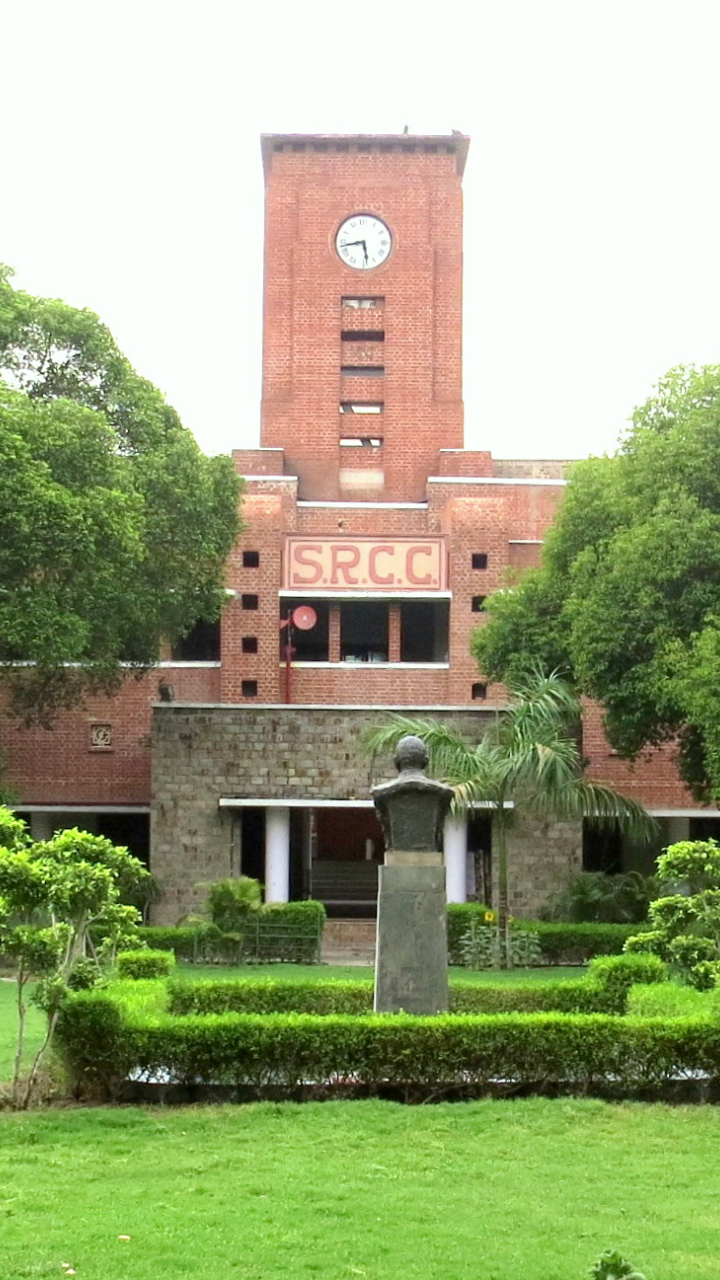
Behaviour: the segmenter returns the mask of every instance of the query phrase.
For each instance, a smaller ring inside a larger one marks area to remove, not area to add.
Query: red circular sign
[[[300,605],[293,611],[292,620],[293,625],[303,631],[310,630],[316,625],[317,617],[315,610],[310,606],[304,605]]]

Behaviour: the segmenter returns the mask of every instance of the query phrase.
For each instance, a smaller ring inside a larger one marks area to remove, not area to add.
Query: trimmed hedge
[[[104,1096],[117,1096],[125,1078],[193,1086],[205,1083],[239,1087],[259,1096],[326,1090],[330,1092],[387,1092],[389,1088],[405,1090],[406,1097],[436,1095],[444,1090],[502,1088],[509,1092],[556,1083],[583,1092],[614,1090],[622,1095],[663,1085],[695,1071],[720,1076],[720,1026],[711,1022],[550,1013],[436,1017],[267,1015],[233,1013],[175,1017],[159,1014],[150,1024],[123,1015],[121,1005],[104,993],[84,992],[68,996],[59,1015],[57,1037],[76,1092],[91,1090]]]
[[[543,964],[577,964],[586,962],[595,956],[622,953],[626,939],[639,930],[637,925],[594,923],[571,923],[522,920],[514,920],[512,926],[515,932],[536,932],[539,939]],[[474,921],[483,922],[488,908],[478,903],[448,904],[448,948],[450,965],[462,965],[461,939]]]
[[[163,978],[169,976],[176,962],[175,954],[161,949],[153,949],[121,951],[117,957],[117,970],[120,978],[139,979]]]
[[[283,982],[272,979],[237,979],[196,982],[178,979],[168,983],[170,1013],[178,1015],[236,1012],[257,1014],[306,1013],[321,1016],[336,1014],[359,1016],[371,1013],[373,1008],[373,983],[363,980]],[[627,988],[620,993],[584,979],[577,982],[534,983],[491,986],[472,982],[453,981],[450,986],[450,1011],[459,1014],[487,1014],[546,1011],[623,1013],[625,1008]]]

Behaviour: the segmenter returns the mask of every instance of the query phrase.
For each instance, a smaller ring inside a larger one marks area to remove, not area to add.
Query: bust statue
[[[419,737],[408,735],[398,741],[395,756],[395,763],[400,775],[394,780],[372,788],[373,801],[384,832],[386,851],[438,852],[442,850],[444,824],[453,796],[453,788],[427,777],[425,771],[429,757],[425,743]]]

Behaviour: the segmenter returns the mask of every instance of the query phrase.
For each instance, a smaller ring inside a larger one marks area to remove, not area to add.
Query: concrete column
[[[664,818],[664,823],[666,824],[667,840],[668,845],[689,839],[690,823],[689,817],[684,817],[672,816]]]
[[[267,807],[266,812],[265,888],[265,899],[267,903],[289,901],[290,812],[288,807]]]
[[[461,903],[466,901],[467,883],[467,816],[450,814],[446,819],[444,828],[443,843],[446,874],[447,897],[448,903]]]
[[[55,832],[56,822],[56,816],[61,816],[45,811],[31,812],[30,819],[30,834],[35,842],[51,840]]]

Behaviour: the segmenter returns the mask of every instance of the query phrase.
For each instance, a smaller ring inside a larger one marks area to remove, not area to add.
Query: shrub
[[[643,876],[639,872],[611,875],[601,872],[572,872],[562,891],[550,903],[549,918],[560,921],[579,922],[636,923],[646,920],[650,901],[656,895],[657,883],[654,876]]]
[[[588,980],[602,986],[604,990],[622,997],[624,1004],[630,987],[634,984],[647,984],[660,983],[666,980],[666,967],[658,957],[648,954],[623,954],[625,955],[597,957],[590,962],[588,973]]]
[[[213,923],[224,933],[242,933],[248,916],[252,912],[259,910],[262,904],[262,896],[260,882],[245,875],[221,880],[210,885],[207,901],[207,909]]]
[[[142,979],[168,977],[175,964],[175,958],[173,954],[167,951],[146,949],[121,952],[117,958],[117,971],[121,977],[133,979]]]
[[[720,978],[720,846],[713,840],[695,842],[683,841],[670,846],[658,861],[657,881],[666,895],[652,902],[649,909],[650,930],[645,934],[634,936],[627,947],[634,952],[645,950],[660,956],[680,972],[685,980],[700,990],[713,988]]]
[[[453,965],[463,965],[461,943],[464,936],[468,933],[474,922],[482,923],[489,911],[488,907],[480,903],[459,903],[457,904],[448,904],[447,913],[447,931],[449,963]]]
[[[244,945],[248,959],[255,962],[276,961],[295,963],[319,963],[322,938],[326,915],[323,903],[313,900],[286,903],[270,904],[248,917],[243,934]]]
[[[537,933],[543,960],[545,964],[567,964],[584,963],[596,956],[622,953],[626,940],[635,930],[636,926],[607,923],[562,923],[539,921],[515,921],[513,927],[517,931],[529,930]]]
[[[557,1013],[422,1017],[401,1015],[371,1016],[230,1013],[183,1016],[155,1015],[151,1022],[123,1014],[120,1004],[102,993],[84,992],[67,996],[58,1025],[58,1036],[76,1089],[102,1087],[107,1093],[117,1089],[118,1075],[195,1085],[201,1081],[250,1089],[256,1096],[301,1092],[308,1087],[382,1093],[390,1088],[405,1090],[405,1097],[435,1096],[443,1090],[501,1088],[509,1091],[557,1082],[578,1091],[606,1091],[611,1086],[622,1095],[669,1083],[688,1073],[720,1075],[720,1028],[712,1021],[644,1019]]]

